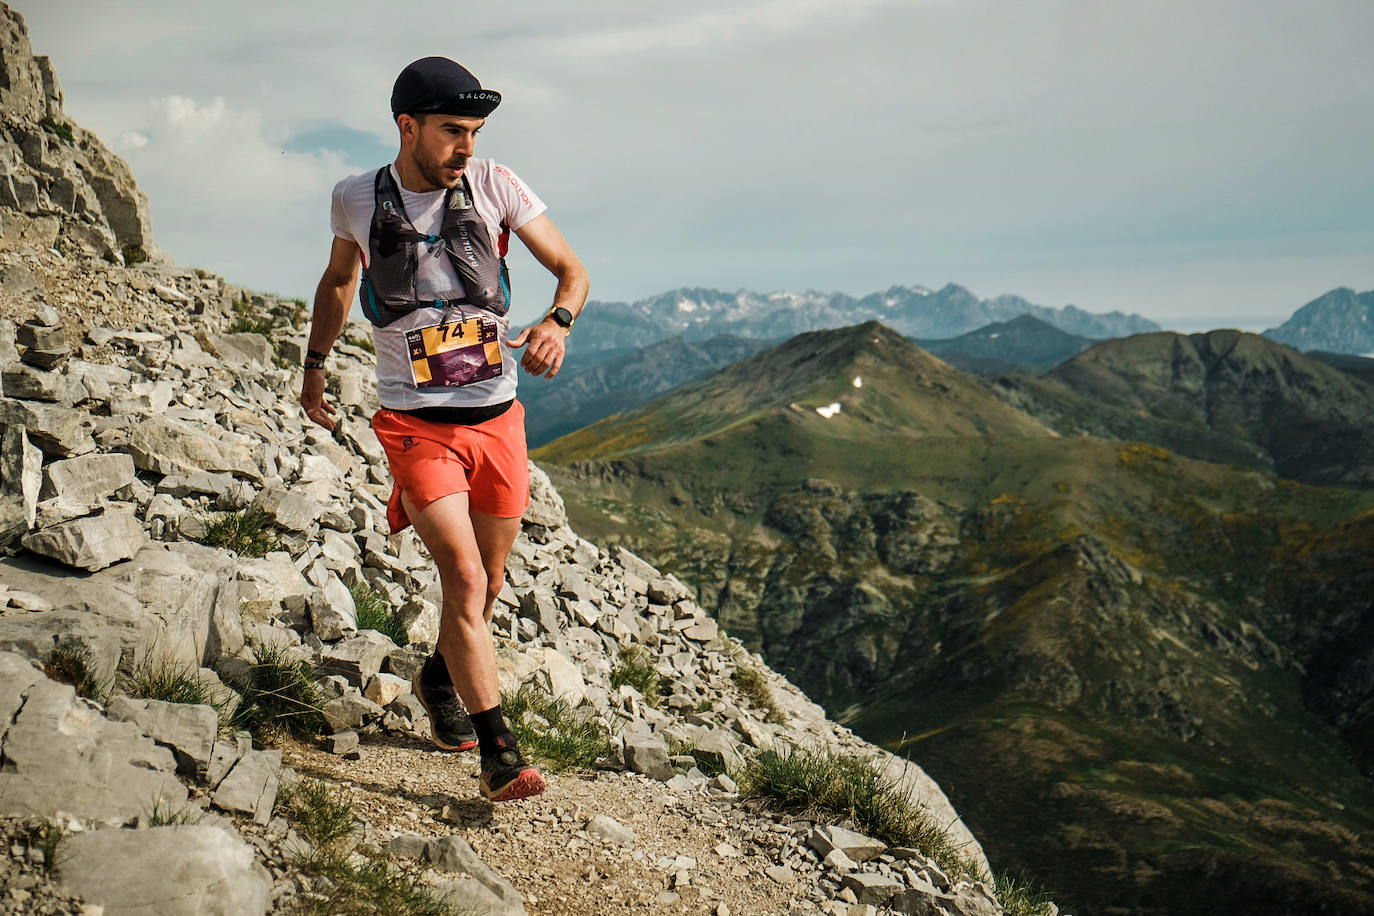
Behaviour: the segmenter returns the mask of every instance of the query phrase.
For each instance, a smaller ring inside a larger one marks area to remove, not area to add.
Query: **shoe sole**
[[[475,733],[470,740],[464,740],[456,745],[449,744],[440,738],[434,725],[435,719],[420,687],[419,676],[412,677],[411,686],[412,692],[420,702],[430,720],[431,728],[431,738],[434,744],[441,750],[455,752],[472,750],[478,746],[478,741]]]
[[[530,768],[523,771],[508,783],[493,792],[484,783],[482,787],[483,795],[492,802],[510,801],[530,797],[543,793],[546,789],[546,784],[540,772],[534,768]]]

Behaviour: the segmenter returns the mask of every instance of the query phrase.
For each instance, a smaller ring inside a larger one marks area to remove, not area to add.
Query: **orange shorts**
[[[529,503],[529,486],[523,405],[517,400],[502,415],[472,426],[430,421],[384,408],[375,413],[370,423],[389,460],[394,486],[387,507],[387,519],[393,535],[412,524],[399,499],[403,491],[419,512],[441,497],[460,492],[469,492],[470,509],[506,519],[522,516]]]

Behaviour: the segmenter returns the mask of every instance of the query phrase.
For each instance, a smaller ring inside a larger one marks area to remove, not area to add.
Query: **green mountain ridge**
[[[1221,913],[1221,887],[1235,899],[1285,901],[1283,912],[1358,913],[1374,904],[1374,792],[1370,787],[1371,686],[1369,572],[1374,494],[1302,486],[1249,469],[1188,459],[1153,444],[1058,434],[887,329],[873,324],[797,337],[658,400],[558,440],[534,454],[559,483],[580,530],[620,541],[679,575],[723,623],[869,739],[903,747],[942,783],[997,861],[1028,866],[1076,913]],[[837,400],[842,408],[826,420],[814,410]]]
[[[1045,372],[1095,344],[1093,339],[1068,333],[1028,313],[1006,322],[997,322],[954,338],[937,340],[913,339],[918,346],[961,370],[982,374],[992,374],[1028,370],[1034,372]]]
[[[1314,485],[1374,487],[1374,385],[1259,335],[1225,329],[1190,335],[1162,332],[1104,341],[1040,376],[1014,374],[998,377],[993,386],[1005,399],[1066,435],[1092,435],[1150,442],[1201,460],[1241,464]]]

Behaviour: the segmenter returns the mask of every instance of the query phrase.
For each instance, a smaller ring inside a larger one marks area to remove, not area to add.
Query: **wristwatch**
[[[554,307],[546,314],[546,318],[552,318],[558,325],[562,327],[569,333],[576,319],[569,310],[563,307]]]

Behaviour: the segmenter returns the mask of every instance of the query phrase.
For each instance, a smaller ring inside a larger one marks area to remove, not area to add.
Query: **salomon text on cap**
[[[393,118],[402,114],[439,113],[470,117],[486,117],[498,106],[502,98],[499,92],[483,88],[477,79],[465,68],[453,60],[436,56],[423,58],[408,65],[399,75],[394,85],[391,100]]]

